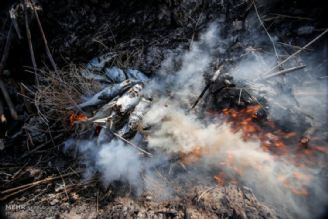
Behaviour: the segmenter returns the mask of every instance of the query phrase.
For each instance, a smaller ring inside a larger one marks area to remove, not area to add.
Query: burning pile
[[[75,107],[84,113],[70,115],[70,122],[72,126],[74,123],[95,124],[98,137],[97,143],[101,144],[105,142],[110,142],[114,135],[119,136],[126,141],[125,139],[131,139],[136,135],[137,131],[141,129],[141,123],[143,116],[149,108],[151,103],[151,98],[142,94],[142,90],[149,80],[148,76],[137,70],[129,69],[125,72],[117,67],[105,68],[106,62],[113,57],[108,54],[97,58],[90,61],[85,70],[81,73],[83,77],[96,81],[102,82],[103,89],[87,99],[85,102],[78,104]],[[106,72],[104,76],[96,73],[102,71]]]
[[[224,218],[276,218],[276,214],[283,218],[307,218],[314,214],[314,207],[322,209],[328,199],[326,184],[327,154],[327,125],[324,120],[327,106],[310,95],[327,92],[327,86],[319,78],[326,77],[325,67],[315,68],[316,62],[301,59],[298,55],[328,32],[324,31],[301,48],[290,45],[280,45],[267,31],[258,12],[254,1],[242,1],[234,10],[242,10],[246,13],[229,19],[222,16],[199,35],[194,32],[191,40],[178,46],[153,47],[137,51],[129,64],[129,46],[134,48],[138,40],[132,39],[127,43],[118,44],[118,49],[93,58],[82,70],[71,64],[67,69],[57,70],[51,73],[34,69],[38,85],[32,89],[37,115],[30,118],[25,126],[28,136],[38,144],[48,138],[39,129],[48,129],[50,134],[49,142],[53,143],[52,132],[60,122],[59,139],[64,138],[64,152],[78,160],[76,164],[86,180],[101,182],[99,187],[105,191],[103,201],[115,196],[115,201],[110,202],[110,215],[135,215],[152,218],[162,215],[179,218],[187,218],[190,213],[193,217]],[[9,196],[16,193],[17,188],[11,188],[1,193]],[[263,25],[266,35],[260,34],[255,24]],[[252,5],[256,14],[247,16]],[[23,155],[24,158],[39,147],[35,148]],[[121,208],[122,204],[129,204],[132,208]],[[303,34],[314,29],[300,29]],[[66,198],[70,198],[64,183]],[[228,2],[222,1],[219,7],[223,7]],[[221,15],[231,13],[229,8]],[[199,22],[205,24],[200,15]],[[107,196],[109,189],[114,193]],[[52,122],[55,128],[48,128]],[[268,52],[273,45],[272,54]],[[120,193],[132,195],[125,197]],[[142,65],[135,64],[137,59]],[[59,176],[53,179],[63,179]]]
[[[308,148],[309,138],[301,132],[282,130],[270,115],[270,101],[258,100],[256,92],[250,92],[251,85],[235,82],[224,66],[220,65],[215,70],[207,86],[202,75],[204,71],[208,71],[218,40],[216,26],[210,26],[209,30],[200,37],[200,42],[195,42],[189,51],[181,57],[172,57],[181,60],[180,69],[171,68],[172,63],[163,66],[159,74],[151,79],[138,70],[129,69],[125,71],[116,67],[106,67],[106,62],[111,59],[113,54],[109,54],[93,59],[81,74],[89,80],[102,82],[103,89],[70,109],[79,109],[81,114],[71,115],[71,122],[76,123],[78,128],[93,127],[91,131],[67,141],[66,148],[78,147],[81,154],[89,169],[86,174],[88,178],[99,171],[102,175],[103,181],[106,186],[117,180],[129,183],[134,186],[137,194],[154,190],[153,185],[146,181],[154,178],[154,170],[159,171],[175,185],[188,184],[183,190],[188,191],[195,184],[217,184],[221,186],[236,184],[240,186],[245,185],[252,187],[257,195],[275,206],[281,206],[280,200],[289,200],[288,206],[289,210],[286,215],[301,211],[298,206],[304,196],[313,197],[321,191],[322,179],[316,175],[316,165],[322,165],[321,160],[310,165],[305,163],[319,156],[327,156],[315,147]],[[173,185],[162,182],[158,184],[169,196],[179,194],[167,188]],[[213,106],[201,105],[201,97],[212,97]],[[131,145],[149,158],[137,155]],[[204,89],[199,97],[195,91]],[[205,109],[207,114],[200,113]],[[210,94],[205,95],[208,89]],[[203,59],[197,59],[201,55]]]
[[[194,42],[190,50],[184,54],[168,58],[157,75],[150,78],[138,70],[128,69],[124,71],[117,67],[107,67],[109,62],[115,55],[110,53],[91,60],[81,75],[88,80],[100,82],[103,89],[70,108],[81,112],[70,117],[72,124],[83,130],[90,130],[67,142],[67,148],[77,146],[89,169],[86,175],[91,176],[97,172],[101,172],[105,186],[117,180],[125,181],[134,186],[137,194],[153,189],[146,180],[154,177],[154,170],[163,172],[164,176],[173,181],[175,185],[192,181],[191,186],[184,189],[192,188],[195,180],[203,179],[201,184],[211,184],[216,183],[222,186],[231,184],[246,185],[252,187],[258,196],[277,206],[280,200],[289,200],[288,207],[292,213],[299,212],[298,206],[300,197],[308,196],[312,197],[320,193],[322,180],[316,173],[316,167],[324,164],[320,161],[312,163],[318,156],[327,156],[318,146],[308,147],[309,137],[300,132],[289,130],[282,130],[271,115],[270,94],[262,100],[257,92],[251,92],[253,86],[246,83],[235,81],[233,77],[240,78],[233,70],[229,73],[230,69],[221,65],[211,66],[218,51],[219,34],[216,26],[212,25],[200,38],[200,42]],[[212,99],[212,105],[201,105],[203,96]],[[177,193],[168,190],[169,185],[163,182],[161,186],[168,193]],[[138,155],[131,146],[136,148],[149,158]],[[210,79],[207,86],[203,76],[204,71]],[[176,69],[174,62],[175,58],[181,62]],[[321,142],[312,137],[313,145]],[[205,109],[209,109],[207,114],[200,113]],[[271,65],[265,67],[271,69]],[[208,89],[210,93],[206,95]]]

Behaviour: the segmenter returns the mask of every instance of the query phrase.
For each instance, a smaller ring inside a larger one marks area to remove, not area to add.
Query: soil
[[[0,192],[53,176],[62,176],[55,180],[50,180],[25,190],[18,189],[16,194],[6,197],[9,193],[2,193],[0,217],[19,218],[180,218],[278,218],[279,212],[274,207],[257,199],[250,189],[242,186],[228,185],[220,187],[199,186],[191,190],[189,194],[168,199],[160,199],[154,194],[143,194],[138,196],[129,191],[129,186],[118,183],[105,189],[97,177],[90,180],[83,180],[79,172],[85,167],[69,155],[63,152],[63,141],[73,133],[67,130],[67,124],[53,124],[49,127],[39,124],[31,119],[38,116],[33,105],[29,104],[19,93],[30,94],[23,89],[22,84],[32,89],[35,82],[32,69],[25,66],[32,66],[26,37],[19,39],[14,34],[8,59],[0,79],[4,80],[19,116],[17,120],[10,119],[9,110],[6,106],[3,111],[8,119],[7,124],[1,124],[1,129],[7,131],[6,138],[1,130],[1,139],[4,139],[5,150],[1,150],[0,166],[1,178]],[[222,38],[228,39],[226,49],[213,64],[213,69],[217,68],[222,59],[225,63],[225,68],[229,68],[238,59],[243,48],[261,43],[246,39],[252,34],[247,28],[248,15],[253,11],[252,1],[244,0],[223,1],[173,0],[114,1],[82,0],[39,0],[38,4],[43,8],[39,13],[51,52],[59,68],[64,69],[73,63],[80,67],[94,57],[110,52],[117,54],[117,58],[108,65],[115,65],[122,68],[133,67],[141,70],[151,77],[160,67],[163,60],[170,54],[186,50],[207,26],[214,21],[222,25]],[[266,24],[270,26],[269,30],[281,39],[292,39],[291,45],[303,45],[319,33],[326,25],[325,13],[328,7],[320,1],[315,0],[310,3],[316,7],[308,7],[308,1],[303,1],[273,1],[269,4],[262,1],[257,1],[262,14],[268,15],[277,14],[286,14],[297,17],[304,17],[312,19],[291,19],[279,17],[266,20]],[[51,68],[35,18],[31,13],[30,27],[37,65],[44,69]],[[0,1],[0,49],[4,48],[10,24],[8,9],[19,1]],[[235,106],[235,102],[229,100],[239,95],[234,93],[219,98],[208,100],[215,109]],[[22,16],[18,21],[21,27],[22,35],[26,35]],[[314,31],[298,28],[308,26],[316,26]],[[271,48],[270,42],[261,44],[263,48]],[[33,129],[37,128],[40,132],[28,129],[30,124]],[[215,97],[217,90],[210,88]],[[308,124],[303,123],[305,131]],[[74,172],[68,176],[63,175]]]

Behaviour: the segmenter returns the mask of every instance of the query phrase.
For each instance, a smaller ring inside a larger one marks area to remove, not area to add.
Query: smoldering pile
[[[84,97],[85,101],[75,106],[69,108],[81,111],[76,115],[72,114],[70,117],[71,123],[77,124],[77,127],[84,129],[92,127],[96,128],[99,132],[97,134],[97,144],[110,143],[114,136],[118,137],[122,140],[126,142],[134,137],[141,128],[141,121],[144,115],[150,107],[152,101],[151,96],[143,94],[143,89],[150,80],[143,72],[133,69],[128,69],[125,71],[117,67],[105,67],[108,62],[113,58],[113,54],[105,54],[91,60],[86,67],[81,73],[82,76],[89,80],[101,82],[101,90],[89,97]]]
[[[203,4],[168,2],[170,6],[163,8],[164,19],[174,26],[178,22],[182,27],[163,37],[166,43],[162,43],[155,37],[156,44],[146,37],[144,41],[127,34],[128,42],[121,43],[117,33],[125,23],[115,28],[111,25],[113,21],[108,14],[101,19],[108,20],[100,29],[102,33],[94,37],[84,32],[85,28],[75,28],[64,36],[66,43],[58,39],[65,60],[81,63],[81,57],[73,51],[69,44],[73,43],[77,49],[86,41],[97,42],[97,46],[88,43],[89,54],[83,53],[83,58],[108,51],[112,52],[92,59],[83,70],[58,69],[50,74],[46,73],[44,79],[37,88],[35,106],[42,111],[27,122],[26,131],[36,144],[46,141],[47,136],[42,135],[41,129],[49,129],[48,122],[59,121],[65,129],[55,127],[57,133],[70,135],[70,140],[66,139],[65,150],[74,149],[86,178],[94,177],[101,180],[104,188],[115,192],[122,188],[126,194],[130,191],[146,204],[126,211],[119,202],[120,196],[112,203],[113,215],[130,215],[139,210],[144,217],[167,215],[174,217],[188,217],[187,208],[195,208],[212,217],[270,218],[275,216],[254,198],[253,192],[243,186],[252,188],[256,197],[281,211],[282,218],[306,218],[317,215],[327,201],[326,176],[326,144],[325,120],[326,104],[311,96],[311,92],[317,94],[326,93],[327,85],[312,79],[327,78],[325,68],[312,68],[313,62],[304,61],[308,48],[293,45],[304,45],[308,38],[300,35],[311,36],[322,30],[318,27],[297,24],[297,36],[294,40],[289,26],[278,25],[285,15],[259,15],[254,1],[240,0],[241,4],[231,4],[224,0],[214,6],[210,2]],[[136,14],[131,14],[131,26],[139,27],[140,19],[149,20],[153,27],[153,16],[141,16],[138,10]],[[156,201],[164,199],[170,201],[163,211],[149,212],[149,204],[155,204],[154,209],[162,208],[162,204],[152,203],[152,198]],[[217,25],[210,25],[206,33],[198,34],[211,19],[217,18]],[[193,29],[189,19],[201,12]],[[185,204],[177,205],[172,200],[178,196]],[[86,22],[76,14],[70,21]],[[275,124],[276,120],[286,127],[283,131]],[[124,20],[115,13],[111,13],[116,21]],[[79,72],[73,77],[66,77],[65,73],[73,75],[75,70]],[[83,19],[87,13],[78,7]],[[145,50],[137,48],[139,43],[146,46]],[[195,10],[191,13],[183,13],[190,8]],[[249,10],[255,7],[256,15]],[[319,64],[323,66],[326,62],[320,60]],[[308,98],[303,98],[304,94],[310,94]],[[273,25],[265,25],[274,20]],[[117,57],[122,60],[112,62]],[[279,31],[283,34],[274,37]],[[66,125],[70,119],[71,127]],[[107,31],[109,26],[114,30]]]
[[[265,218],[276,218],[274,211],[257,200],[251,190],[245,186],[227,185],[219,188],[208,187],[214,183],[211,175],[207,171],[212,172],[202,164],[195,164],[197,170],[192,170],[185,166],[193,163],[193,152],[197,143],[206,150],[213,146],[212,151],[216,154],[218,149],[215,145],[218,139],[203,139],[217,131],[217,127],[212,126],[208,128],[203,127],[193,114],[189,114],[182,109],[176,98],[184,97],[188,99],[185,88],[176,89],[179,93],[176,97],[162,98],[167,89],[162,89],[153,92],[154,98],[150,96],[151,90],[161,78],[151,79],[141,72],[137,70],[128,69],[125,71],[117,67],[106,68],[106,60],[111,58],[107,55],[94,58],[80,74],[89,80],[100,81],[104,87],[98,92],[90,96],[83,102],[72,107],[77,113],[71,115],[70,119],[77,132],[75,137],[66,141],[66,150],[76,148],[82,163],[86,166],[85,177],[90,178],[101,172],[101,178],[105,187],[117,181],[128,183],[137,195],[148,194],[147,197],[155,198],[154,204],[163,200],[170,200],[176,195],[189,197],[185,191],[191,192],[190,196],[195,196],[188,211],[192,211],[192,216],[201,215],[196,208],[211,212],[211,217],[228,215],[233,216],[259,217],[263,214]],[[232,78],[227,74],[221,74],[222,68],[218,68],[211,78],[211,82],[221,84],[221,89],[233,86]],[[227,129],[223,129],[220,137],[225,135],[233,142],[237,142]],[[188,86],[196,86],[203,81],[201,80],[192,82]],[[145,213],[142,208],[140,212],[146,216],[153,215],[152,211]],[[170,183],[163,181],[160,177],[169,177]],[[241,98],[245,104],[251,104],[247,98]],[[180,218],[180,212],[178,208],[175,217]],[[165,126],[171,126],[172,132],[166,130]],[[203,168],[206,174],[201,174],[199,168]],[[225,196],[229,199],[229,203],[224,203]],[[194,108],[201,97],[199,98],[190,109]],[[202,180],[197,178],[202,175],[206,178]],[[189,137],[184,134],[190,130]],[[182,80],[177,76],[173,76],[177,80]],[[170,86],[178,81],[171,81]],[[183,212],[182,216],[190,213]],[[232,196],[237,193],[238,198]],[[165,176],[160,176],[162,171]],[[188,197],[187,202],[192,201]],[[169,176],[166,175],[169,170]]]

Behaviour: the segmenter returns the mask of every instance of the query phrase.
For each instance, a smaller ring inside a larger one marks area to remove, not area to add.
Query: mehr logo
[[[8,211],[21,211],[26,209],[26,205],[9,204],[8,204],[6,205],[5,206],[5,210]]]

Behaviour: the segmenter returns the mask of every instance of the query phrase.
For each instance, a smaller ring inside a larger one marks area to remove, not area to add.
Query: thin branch
[[[21,41],[22,38],[18,23],[17,24],[16,12],[17,8],[16,10],[13,6],[9,11],[10,17],[16,31],[18,37]]]
[[[34,73],[37,87],[38,85],[39,87],[39,81],[37,73],[37,66],[34,54],[34,52],[31,38],[31,34],[29,26],[28,15],[27,11],[26,2],[27,1],[23,0],[24,11],[25,21],[25,26],[27,37],[29,49],[31,57],[32,65],[33,65]]]
[[[1,58],[0,67],[0,75],[1,75],[3,70],[8,57],[9,52],[11,44],[12,38],[12,29],[13,23],[11,23],[7,36],[5,46],[3,50],[3,53]]]
[[[274,51],[277,58],[277,62],[279,62],[279,58],[278,53],[276,48],[275,43],[268,31],[260,17],[257,7],[254,0],[253,1],[253,5],[257,16],[261,25],[265,31],[271,42],[273,46]]]
[[[5,190],[0,192],[0,193],[2,196],[0,199],[0,201],[3,201],[14,195],[27,190],[36,186],[39,185],[46,183],[69,176],[76,174],[75,170],[74,172],[70,172],[59,176],[51,176],[44,179],[23,185]],[[8,195],[5,195],[6,194]]]
[[[281,62],[277,65],[270,69],[268,72],[264,73],[264,75],[268,74],[272,72],[277,68],[288,61],[292,58],[299,54],[300,53],[304,50],[306,49],[319,39],[323,36],[328,32],[328,28],[320,34],[304,46],[294,53]]]
[[[20,158],[23,158],[31,154],[44,147],[50,143],[53,143],[53,140],[56,140],[64,136],[64,134],[62,133],[60,134],[59,134],[52,139],[47,141],[48,142],[45,142],[36,147],[29,151],[28,151],[21,156]]]
[[[146,151],[133,143],[124,138],[118,134],[114,132],[112,132],[113,134],[114,135],[124,142],[132,146],[141,152],[149,156],[150,157],[152,157],[152,154],[151,153]]]
[[[299,66],[293,67],[286,69],[276,72],[273,73],[265,76],[264,77],[260,77],[254,80],[257,81],[261,81],[277,76],[283,74],[292,72],[297,70],[302,69],[306,67],[306,65],[303,65]]]
[[[33,10],[38,24],[41,34],[45,47],[47,55],[54,70],[55,71],[57,72],[57,66],[49,49],[47,40],[45,34],[43,30],[42,25],[40,20],[36,9],[34,4],[33,0],[29,0],[32,6],[32,8]]]
[[[13,104],[10,97],[4,84],[2,80],[0,78],[0,89],[2,92],[5,100],[7,104],[10,111],[10,113],[13,119],[17,120],[18,116],[16,112]]]
[[[6,118],[4,114],[4,110],[3,105],[1,99],[0,100],[0,123],[5,123],[6,122]]]
[[[194,103],[191,108],[190,110],[193,110],[197,105],[211,85],[212,84],[214,83],[221,73],[221,71],[223,67],[223,65],[220,65],[219,69],[215,72],[210,81],[205,87]]]

